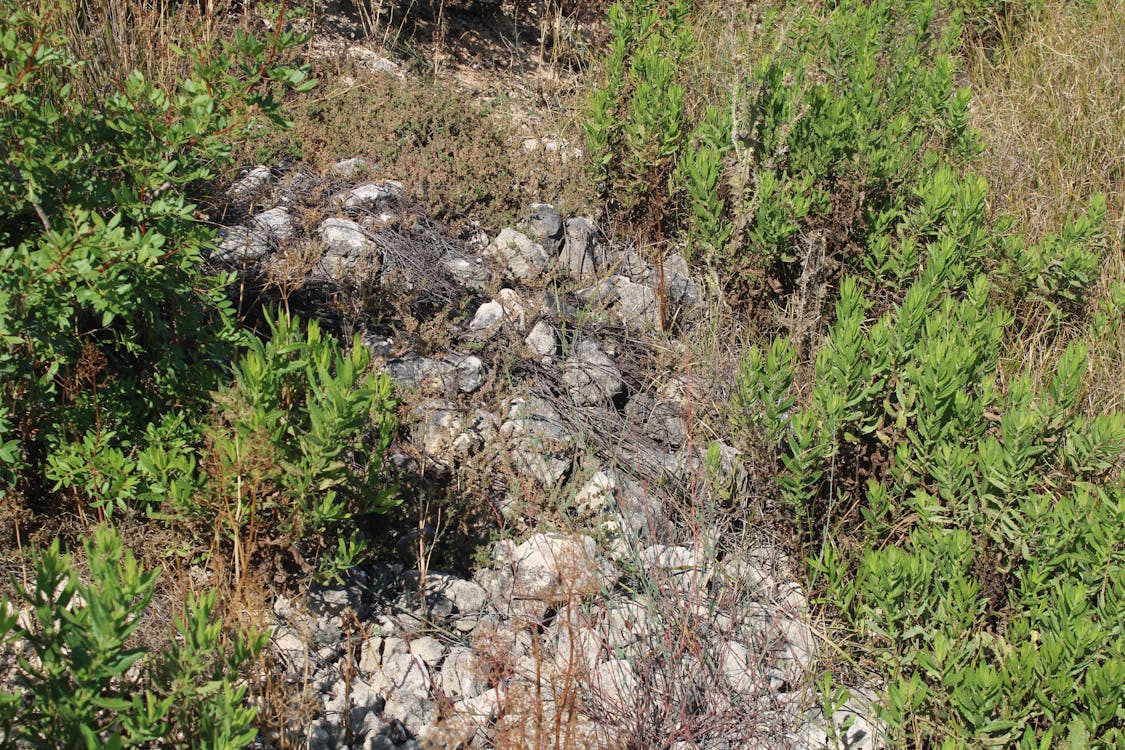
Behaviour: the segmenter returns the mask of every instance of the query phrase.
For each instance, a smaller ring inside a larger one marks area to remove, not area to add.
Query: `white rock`
[[[558,338],[553,326],[541,319],[533,327],[525,339],[525,343],[532,352],[541,357],[554,355],[558,347]]]
[[[442,666],[440,676],[440,685],[446,697],[455,700],[477,697],[488,687],[480,677],[480,668],[471,649],[464,647],[453,647],[447,656]]]
[[[277,628],[274,633],[272,643],[275,650],[292,671],[299,673],[306,671],[309,665],[309,650],[307,644],[296,634],[286,628]]]
[[[360,156],[341,160],[333,164],[330,170],[333,175],[348,178],[353,177],[366,171],[372,169],[373,165],[365,159]]]
[[[410,653],[422,660],[422,662],[428,666],[432,667],[438,664],[445,652],[444,646],[437,639],[430,636],[424,636],[424,637],[412,640],[409,644]]]
[[[527,304],[519,294],[514,290],[507,288],[500,290],[497,296],[497,301],[502,305],[506,319],[518,330],[522,331],[526,328],[527,312]]]
[[[405,193],[401,183],[394,181],[386,181],[381,183],[371,183],[358,186],[349,191],[344,201],[344,208],[349,209],[364,208],[373,209],[391,200],[399,198]]]
[[[279,242],[291,239],[295,233],[295,225],[294,220],[288,210],[283,207],[276,207],[257,214],[250,219],[248,223],[252,230],[263,232],[272,241]]]
[[[581,535],[573,536],[552,533],[538,533],[513,549],[512,558],[515,573],[514,595],[549,602],[567,601],[573,597],[597,593],[606,583],[606,576],[598,560],[596,543],[591,537]]]
[[[253,231],[244,226],[220,227],[218,231],[219,241],[215,253],[215,258],[220,261],[227,262],[257,260],[268,254],[270,247],[268,240],[262,233]]]
[[[451,581],[443,592],[446,597],[450,599],[460,614],[470,614],[479,612],[483,610],[487,601],[487,594],[483,587],[473,581],[459,580]]]
[[[539,274],[546,269],[549,260],[546,252],[542,246],[521,233],[511,228],[504,228],[485,250],[487,254],[504,264],[509,272],[518,279],[528,279]]]
[[[499,327],[505,318],[504,309],[500,302],[494,300],[481,304],[476,312],[468,327],[470,331],[482,332],[492,330]]]
[[[321,222],[318,230],[321,238],[327,247],[327,254],[336,257],[358,258],[366,253],[370,245],[366,232],[360,225],[353,221],[337,218],[329,218]]]
[[[559,256],[559,263],[574,279],[584,279],[593,277],[605,271],[608,265],[606,254],[597,239],[596,227],[592,221],[583,217],[574,217],[567,221],[565,227],[565,241]]]
[[[630,663],[623,659],[612,659],[597,666],[591,674],[589,681],[590,687],[594,693],[596,702],[614,712],[619,711],[627,715],[635,708],[638,696],[639,682],[635,671]]]
[[[617,302],[614,308],[624,325],[635,327],[642,327],[658,325],[660,321],[660,308],[656,290],[646,285],[636,283],[624,276],[615,276],[610,278],[615,287]]]
[[[614,492],[617,487],[616,480],[604,471],[599,470],[585,482],[575,495],[574,500],[575,506],[581,513],[592,514],[600,513],[614,505]]]
[[[359,669],[362,673],[369,674],[374,672],[379,668],[381,660],[381,654],[383,646],[383,640],[380,636],[371,635],[365,639],[361,648],[360,656]]]
[[[230,195],[237,197],[248,197],[271,185],[274,180],[272,173],[269,167],[262,165],[258,165],[232,184],[228,191]]]
[[[603,404],[621,392],[623,385],[621,373],[613,362],[594,341],[588,339],[579,342],[574,351],[564,364],[563,381],[575,403],[583,406]]]

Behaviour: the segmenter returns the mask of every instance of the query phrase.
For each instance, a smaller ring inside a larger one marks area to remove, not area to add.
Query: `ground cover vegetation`
[[[313,87],[297,35],[277,15],[258,37],[232,22],[222,35],[188,3],[170,34],[166,17],[110,2],[105,12],[6,2],[0,53],[0,463],[7,548],[16,556],[33,540],[34,579],[17,586],[34,623],[0,612],[0,637],[30,641],[36,657],[16,667],[27,695],[0,695],[1,746],[244,746],[254,738],[255,713],[242,680],[263,644],[215,595],[187,597],[165,644],[146,648],[133,637],[158,582],[112,528],[145,523],[172,535],[185,563],[218,561],[229,588],[293,561],[331,578],[364,554],[357,519],[395,504],[381,458],[395,432],[393,393],[358,341],[339,344],[317,326],[274,311],[258,331],[240,325],[228,276],[211,274],[202,261],[215,233],[197,220],[196,202],[230,163],[233,143],[297,120],[296,137],[255,141],[259,153],[286,159],[338,158],[382,129],[376,155],[419,175],[428,209],[452,221],[503,221],[527,194],[551,188],[592,206],[657,260],[673,245],[710,276],[715,308],[739,323],[745,341],[730,423],[779,503],[835,655],[824,663],[823,692],[842,696],[850,683],[875,684],[891,747],[1118,747],[1125,742],[1125,496],[1119,467],[1125,442],[1122,390],[1125,158],[1123,4],[920,0],[781,4],[624,0],[605,10],[605,42],[578,67],[590,86],[580,107],[588,170],[528,176],[529,161],[489,159],[483,143],[501,149],[507,131],[479,128],[490,114],[434,81]],[[83,546],[70,530],[102,525]],[[129,23],[152,32],[122,44]]]

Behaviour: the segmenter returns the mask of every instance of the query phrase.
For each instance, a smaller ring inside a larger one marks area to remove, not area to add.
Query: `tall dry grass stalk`
[[[1079,3],[1051,0],[1020,34],[991,49],[971,51],[969,65],[974,101],[974,124],[981,130],[987,149],[973,166],[989,180],[997,211],[1016,217],[1018,230],[1032,242],[1061,229],[1067,220],[1082,211],[1096,192],[1106,193],[1108,204],[1102,274],[1091,298],[1092,309],[1110,303],[1114,288],[1125,280],[1125,101],[1125,0]],[[1125,343],[1120,336],[1096,336],[1086,333],[1090,362],[1087,408],[1091,414],[1125,406],[1125,385],[1119,376],[1125,365]],[[1069,338],[1085,335],[1079,330],[1064,338],[1033,331],[1025,338],[1014,368],[1035,372],[1047,372]]]
[[[51,22],[67,34],[72,55],[86,62],[79,84],[94,92],[103,93],[106,86],[119,85],[135,69],[162,86],[174,82],[188,72],[191,63],[176,52],[177,48],[206,48],[220,39],[233,34],[233,29],[248,23],[247,13],[233,0],[201,0],[197,2],[185,2],[181,0],[71,0],[61,3],[56,0],[35,0],[40,13],[50,13]]]

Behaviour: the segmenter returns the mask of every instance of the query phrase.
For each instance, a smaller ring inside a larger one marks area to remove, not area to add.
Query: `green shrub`
[[[693,28],[690,21],[691,2],[680,0],[671,4],[642,0],[611,5],[608,15],[612,36],[608,55],[603,65],[603,81],[591,94],[589,118],[585,124],[587,141],[602,198],[629,218],[646,224],[650,230],[662,224],[664,211],[672,212],[675,192],[670,178],[685,143],[685,88],[678,79],[682,75],[684,58],[694,49]]]
[[[1066,258],[1054,266],[1058,283],[999,290],[985,274],[996,246],[979,205],[984,190],[973,180],[942,169],[935,174],[950,190],[926,186],[927,199],[903,223],[926,229],[911,243],[922,270],[896,303],[880,314],[855,277],[843,278],[831,328],[817,350],[809,396],[792,409],[793,347],[777,342],[768,355],[753,349],[740,380],[749,423],[780,445],[778,485],[802,532],[814,585],[825,588],[824,602],[845,621],[887,681],[885,716],[897,742],[912,745],[1051,747],[1064,729],[1094,747],[1114,747],[1122,740],[1119,710],[1125,691],[1114,678],[1125,666],[1125,641],[1115,626],[1125,614],[1125,559],[1120,555],[1125,489],[1108,481],[1125,447],[1125,414],[1111,413],[1089,419],[1079,409],[1086,359],[1084,346],[1069,346],[1044,384],[1036,386],[1029,374],[1004,373],[1000,354],[1014,333],[1015,318],[1003,305],[1088,287],[1101,206],[1063,233],[1074,241],[1049,245]],[[1034,265],[1015,281],[1043,278]]]
[[[142,572],[130,552],[123,553],[120,538],[110,529],[100,528],[86,545],[90,581],[82,581],[57,543],[37,554],[34,588],[20,592],[33,615],[29,625],[18,624],[5,599],[0,617],[0,640],[22,639],[35,655],[18,661],[17,684],[25,695],[0,696],[0,716],[4,721],[0,747],[56,748],[60,747],[109,748],[148,746],[226,749],[247,746],[254,738],[256,709],[246,704],[247,688],[238,684],[238,672],[264,647],[265,637],[236,638],[227,650],[220,635],[221,624],[213,619],[214,593],[189,600],[186,612],[176,617],[172,643],[158,655],[134,644],[134,636],[153,594],[157,572]]]
[[[235,366],[233,383],[218,392],[214,424],[208,429],[204,463],[208,481],[202,492],[186,491],[174,499],[176,513],[201,517],[209,524],[217,517],[223,533],[237,545],[246,537],[273,539],[274,543],[315,553],[327,549],[345,560],[324,560],[327,566],[346,563],[361,552],[351,540],[357,515],[385,512],[398,502],[382,475],[383,455],[397,430],[389,377],[369,373],[370,355],[357,337],[345,352],[312,321],[303,332],[299,321],[283,315],[270,320],[271,335],[265,342],[255,338]],[[194,460],[187,458],[177,474],[188,477],[194,468]]]
[[[214,241],[214,231],[196,221],[188,195],[229,154],[231,138],[250,137],[264,118],[281,121],[271,92],[278,86],[308,87],[304,68],[277,64],[274,56],[300,41],[291,31],[280,31],[271,46],[243,34],[215,48],[187,50],[194,72],[173,87],[161,88],[137,73],[108,84],[104,95],[94,96],[90,86],[78,86],[86,63],[69,56],[66,37],[42,17],[9,0],[0,7],[7,21],[0,37],[0,126],[3,160],[0,182],[0,334],[0,454],[4,481],[31,496],[62,490],[108,513],[133,491],[122,461],[143,447],[145,433],[172,411],[202,415],[210,392],[220,384],[233,347],[241,340],[224,287],[230,278],[206,276],[200,260]]]
[[[956,17],[939,21],[932,2],[868,2],[833,3],[823,16],[808,18],[777,44],[778,51],[757,62],[735,111],[736,163],[731,170],[730,210],[733,233],[716,260],[721,276],[755,296],[754,279],[765,279],[783,295],[793,291],[810,262],[859,274],[864,251],[881,240],[894,247],[902,220],[928,194],[914,189],[935,166],[935,150],[970,154],[976,146],[968,124],[968,91],[956,88],[953,51],[960,32]],[[892,288],[916,273],[917,258],[909,254],[887,259],[873,280]],[[811,260],[804,247],[815,236],[826,244],[822,260]]]

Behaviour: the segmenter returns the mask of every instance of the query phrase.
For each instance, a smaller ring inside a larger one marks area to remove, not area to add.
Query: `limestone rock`
[[[588,339],[579,342],[571,356],[567,360],[564,366],[563,380],[573,401],[579,406],[604,404],[619,394],[623,388],[623,379],[617,367],[596,342]]]
[[[520,224],[519,229],[533,240],[541,244],[548,257],[556,256],[563,243],[564,237],[564,230],[562,218],[558,211],[550,204],[531,204],[527,218]]]
[[[575,536],[552,533],[538,533],[513,549],[512,556],[514,571],[514,596],[536,599],[549,603],[566,601],[575,596],[594,594],[608,582],[598,559],[596,543],[591,537],[580,535]]]
[[[608,260],[604,249],[597,238],[596,229],[592,221],[583,217],[574,217],[567,221],[565,227],[565,242],[559,257],[559,265],[575,279],[585,279],[593,277],[605,271],[608,265]]]
[[[318,229],[319,234],[325,245],[325,251],[327,256],[354,260],[367,254],[372,247],[366,232],[360,225],[353,221],[339,218],[329,218],[321,222]]]
[[[373,210],[385,207],[389,203],[401,199],[404,193],[403,185],[395,181],[388,181],[378,183],[371,183],[358,186],[349,191],[344,199],[343,204],[345,209],[361,209]]]
[[[548,264],[548,257],[542,245],[536,243],[525,235],[511,228],[504,228],[485,250],[487,254],[501,262],[512,276],[518,279],[530,279],[545,270]]]
[[[541,357],[552,356],[557,352],[558,344],[558,337],[553,326],[544,320],[540,320],[533,327],[525,339],[525,343],[532,352]]]

